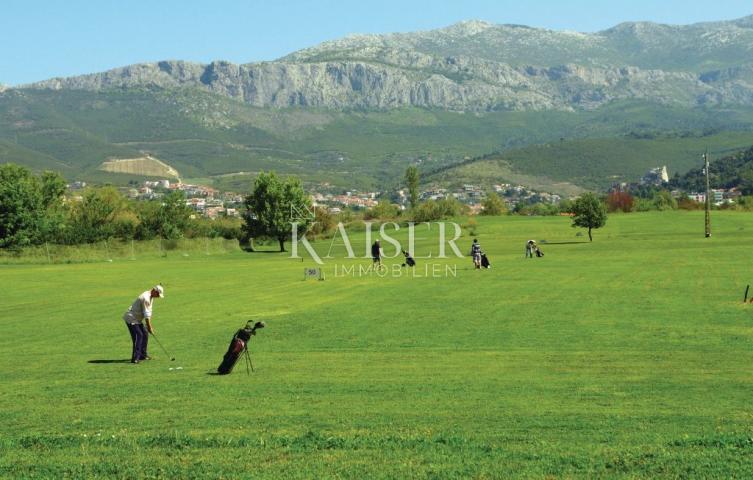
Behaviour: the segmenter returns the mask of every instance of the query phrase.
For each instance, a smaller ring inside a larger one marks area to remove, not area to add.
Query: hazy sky
[[[737,18],[753,14],[753,1],[646,0],[612,1],[582,0],[466,0],[462,1],[412,0],[341,1],[337,0],[278,0],[274,1],[176,0],[0,0],[0,83],[15,85],[54,77],[96,72],[134,63],[173,59],[203,62],[226,60],[238,63],[275,59],[296,50],[353,33],[383,33],[425,30],[446,26],[462,20],[477,19],[495,23],[513,23],[559,30],[598,31],[624,21],[648,20],[662,23],[681,24]]]

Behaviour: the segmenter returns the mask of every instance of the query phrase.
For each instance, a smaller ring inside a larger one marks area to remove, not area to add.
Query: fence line
[[[211,255],[222,255],[241,251],[237,240],[229,240],[222,238],[198,238],[192,239],[164,240],[160,239],[141,241],[106,240],[97,243],[74,245],[60,245],[47,243],[43,245],[27,247],[20,250],[8,250],[0,249],[0,264],[52,264],[102,262],[131,261],[146,259],[167,258],[182,258],[198,256],[205,257]]]

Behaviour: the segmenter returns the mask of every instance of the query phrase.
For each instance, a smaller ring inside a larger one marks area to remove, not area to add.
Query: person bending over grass
[[[536,240],[528,240],[526,244],[525,257],[528,258],[534,258],[535,250],[537,249],[537,245],[535,241]]]
[[[125,313],[123,319],[127,326],[132,339],[132,350],[131,363],[137,364],[141,361],[151,359],[147,352],[148,342],[148,333],[154,334],[154,329],[151,322],[152,312],[152,304],[154,298],[164,298],[164,289],[161,285],[157,285],[150,290],[144,292],[140,295],[136,299]],[[146,321],[146,326],[142,323]]]

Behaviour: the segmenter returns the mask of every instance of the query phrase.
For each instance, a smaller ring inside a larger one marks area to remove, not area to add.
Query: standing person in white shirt
[[[132,339],[133,345],[131,363],[137,364],[141,361],[150,359],[147,353],[148,339],[148,333],[154,334],[154,330],[151,323],[153,298],[164,298],[164,289],[161,285],[157,285],[150,290],[143,292],[133,303],[123,317]],[[144,325],[144,320],[146,323],[146,328]]]

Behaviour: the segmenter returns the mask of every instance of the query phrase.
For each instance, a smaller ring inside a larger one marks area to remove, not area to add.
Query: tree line
[[[123,196],[117,188],[110,186],[86,189],[77,197],[66,196],[66,182],[58,173],[47,171],[35,176],[28,168],[12,164],[2,164],[0,168],[0,248],[18,248],[45,243],[72,244],[92,243],[113,238],[143,240],[158,238],[173,240],[185,237],[211,237],[240,238],[240,221],[228,219],[213,222],[195,216],[193,210],[186,206],[183,192],[173,191],[156,200],[148,201],[134,201]]]

